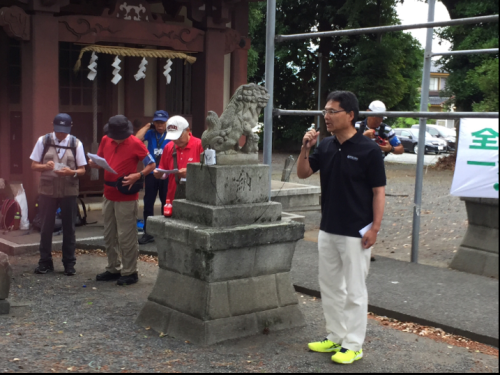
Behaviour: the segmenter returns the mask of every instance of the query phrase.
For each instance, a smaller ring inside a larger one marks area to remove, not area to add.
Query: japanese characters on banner
[[[499,124],[498,119],[462,119],[460,127],[459,143],[457,151],[457,156],[455,172],[450,194],[456,196],[464,197],[487,198],[499,198]]]

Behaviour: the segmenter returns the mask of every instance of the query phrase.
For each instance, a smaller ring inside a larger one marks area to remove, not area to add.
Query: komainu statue
[[[219,152],[224,152],[228,154],[239,152],[248,154],[258,152],[258,148],[259,136],[252,132],[252,128],[256,126],[262,109],[266,107],[270,96],[265,88],[253,83],[240,86],[231,99],[225,110],[219,118],[215,112],[208,111],[207,122],[208,129],[202,134],[202,143],[204,149],[211,148]],[[242,135],[245,135],[247,139],[245,145],[240,148],[239,144],[239,140]]]

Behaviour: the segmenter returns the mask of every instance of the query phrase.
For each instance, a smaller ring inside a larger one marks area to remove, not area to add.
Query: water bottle
[[[165,217],[171,217],[172,215],[172,205],[169,199],[167,199],[164,208],[163,212]]]
[[[19,212],[16,212],[15,216],[14,217],[13,226],[13,230],[19,230],[20,226],[20,224],[21,216]]]

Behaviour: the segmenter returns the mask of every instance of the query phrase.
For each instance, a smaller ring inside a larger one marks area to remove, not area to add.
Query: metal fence
[[[435,6],[436,0],[429,0],[428,22],[410,25],[396,25],[324,32],[318,32],[275,36],[276,16],[276,0],[267,0],[266,51],[266,67],[265,78],[266,88],[270,94],[270,98],[264,114],[264,163],[270,166],[269,175],[270,181],[272,176],[272,134],[273,116],[320,116],[322,111],[292,110],[274,109],[274,77],[275,43],[293,40],[314,39],[316,38],[390,32],[414,29],[427,28],[420,108],[420,112],[387,112],[374,114],[373,112],[360,112],[360,115],[369,116],[404,117],[415,117],[420,118],[419,127],[425,130],[419,132],[419,143],[424,145],[426,131],[427,119],[494,118],[499,118],[498,112],[447,112],[427,112],[429,95],[431,60],[435,56],[443,56],[473,54],[498,53],[498,49],[486,49],[455,51],[436,53],[432,53],[432,43],[434,28],[439,27],[494,22],[498,22],[499,15],[465,18],[446,21],[434,22]],[[420,229],[420,216],[422,199],[423,173],[425,148],[421,146],[418,150],[417,160],[413,220],[411,261],[418,264],[418,256]],[[318,93],[322,92],[320,85]]]

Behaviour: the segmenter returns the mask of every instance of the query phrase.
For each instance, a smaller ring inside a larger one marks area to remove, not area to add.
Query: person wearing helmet
[[[362,134],[369,138],[373,139],[379,146],[383,154],[384,159],[389,153],[398,154],[403,154],[404,150],[403,146],[392,128],[383,122],[386,118],[381,116],[369,116],[364,121],[356,122],[356,129]],[[369,105],[367,111],[376,112],[386,112],[386,107],[382,101],[376,100]]]
[[[61,212],[63,238],[62,253],[62,259],[65,275],[72,276],[76,274],[75,267],[76,262],[75,251],[75,225],[77,205],[76,199],[79,194],[79,177],[84,175],[87,163],[82,143],[75,137],[70,135],[73,124],[72,118],[68,114],[60,113],[53,120],[53,132],[39,138],[30,157],[32,161],[32,170],[42,173],[38,189],[41,220],[40,260],[38,266],[35,270],[35,274],[44,274],[55,271],[52,256],[52,236],[54,229],[56,211],[60,206]]]

